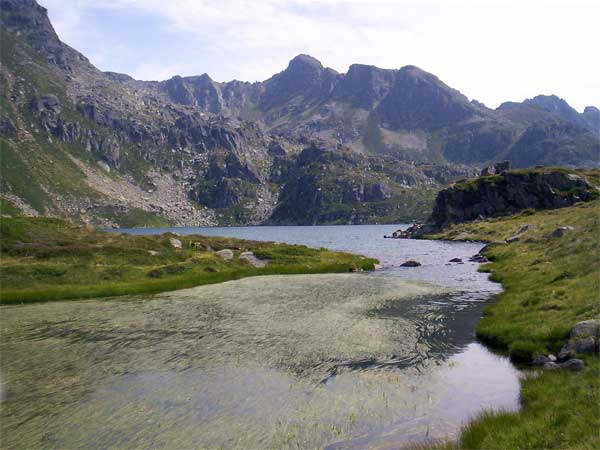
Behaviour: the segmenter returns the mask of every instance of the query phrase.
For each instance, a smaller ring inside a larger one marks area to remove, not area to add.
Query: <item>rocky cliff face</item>
[[[559,208],[569,206],[577,202],[593,200],[599,196],[599,189],[593,186],[581,175],[564,170],[548,169],[506,171],[495,175],[483,176],[466,181],[458,182],[438,193],[434,208],[425,226],[426,232],[438,230],[448,225],[483,218],[510,215],[528,208],[540,209]]]
[[[468,99],[430,74],[410,65],[399,70],[386,70],[371,66],[353,65],[346,74],[340,74],[307,55],[296,56],[284,71],[261,83],[215,82],[207,74],[191,77],[175,77],[161,82],[140,82],[126,75],[98,70],[80,53],[61,42],[42,7],[33,0],[0,0],[0,40],[2,59],[0,67],[0,143],[2,147],[0,191],[1,202],[31,213],[81,218],[105,225],[143,223],[190,225],[226,223],[356,223],[424,218],[437,189],[458,178],[474,174],[473,166],[505,157],[520,165],[547,164],[598,164],[598,109],[590,107],[581,115],[554,97],[534,99],[523,104],[507,104],[495,111]]]

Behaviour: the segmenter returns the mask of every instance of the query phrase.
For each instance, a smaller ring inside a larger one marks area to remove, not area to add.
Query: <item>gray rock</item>
[[[99,167],[103,169],[104,171],[109,172],[111,171],[110,166],[106,163],[103,161],[99,161],[98,163]]]
[[[581,340],[580,340],[575,343],[576,347],[576,353],[593,354],[596,350],[596,341],[594,337],[590,336]]]
[[[577,352],[577,347],[576,343],[566,343],[561,349],[557,355],[557,359],[559,362],[563,362],[567,360],[576,356]]]
[[[489,262],[488,258],[480,254],[476,254],[478,255],[473,255],[469,260],[470,262],[481,263],[485,263]]]
[[[521,235],[530,230],[533,229],[533,225],[529,224],[524,224],[526,225],[521,226],[517,232],[517,235]]]
[[[416,267],[421,266],[421,263],[418,262],[413,260],[409,260],[399,265],[402,267]]]
[[[494,175],[495,173],[495,171],[493,167],[486,167],[480,172],[480,176],[487,176]]]
[[[182,244],[181,240],[174,238],[170,238],[169,241],[172,247],[177,249],[181,249],[182,248]]]
[[[224,250],[217,251],[216,254],[221,257],[225,260],[229,260],[233,259],[234,253],[232,250],[228,249],[222,249]]]
[[[481,249],[479,254],[483,256],[483,252],[484,253],[491,248],[495,246],[504,245],[508,244],[504,241],[500,242],[492,242],[488,244],[487,244],[483,247]]]
[[[562,367],[558,364],[554,362],[547,362],[543,364],[543,368],[545,369],[552,370],[556,370],[561,368]]]
[[[600,320],[594,319],[583,321],[576,323],[571,330],[570,335],[571,338],[578,338],[590,336],[594,336],[596,337],[600,335]]]
[[[585,365],[584,361],[580,359],[573,358],[559,364],[560,368],[575,371],[579,371],[584,369]]]
[[[557,360],[556,356],[552,354],[549,354],[548,357],[549,358],[551,362],[556,362]]]
[[[494,171],[496,174],[500,174],[504,172],[509,171],[511,168],[511,162],[507,160],[506,160],[499,162],[494,165]]]
[[[540,354],[536,354],[533,361],[533,364],[537,366],[543,366],[547,363],[549,363],[554,362],[548,357]]]
[[[247,252],[243,252],[239,255],[239,259],[245,260],[253,266],[256,267],[264,267],[270,262],[267,260],[265,260],[257,258],[253,253],[254,252],[245,251]]]
[[[557,228],[551,233],[548,236],[549,239],[558,238],[564,236],[567,232],[575,230],[575,228],[571,226],[566,226],[562,227]]]
[[[148,254],[152,256],[156,256],[160,254],[158,251],[150,250],[148,250]]]

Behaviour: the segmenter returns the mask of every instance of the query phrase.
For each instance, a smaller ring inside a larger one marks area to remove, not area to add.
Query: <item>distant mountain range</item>
[[[206,74],[157,82],[137,81],[126,75],[98,70],[82,55],[59,40],[44,9],[33,0],[0,0],[1,53],[0,142],[2,148],[0,194],[3,213],[14,211],[70,217],[105,225],[175,224],[179,225],[273,223],[296,224],[397,222],[426,217],[436,191],[452,181],[474,174],[479,167],[507,158],[517,167],[544,165],[599,166],[600,147],[600,110],[589,105],[581,115],[557,96],[539,96],[521,103],[508,102],[493,110],[447,86],[435,76],[411,65],[394,71],[355,63],[343,75],[305,54],[293,58],[286,69],[263,82],[215,82]]]

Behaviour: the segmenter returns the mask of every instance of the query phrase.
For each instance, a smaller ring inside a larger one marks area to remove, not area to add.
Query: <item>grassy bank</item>
[[[255,275],[343,272],[359,269],[373,270],[375,260],[345,253],[310,248],[303,246],[202,236],[177,236],[170,234],[150,236],[139,236],[97,231],[88,227],[76,226],[62,220],[45,218],[2,218],[0,225],[0,303],[4,304],[113,296],[131,294],[154,293],[237,279]],[[270,260],[266,267],[255,267],[238,255],[245,251],[252,251],[258,258]],[[230,260],[225,260],[214,252],[223,249],[232,249],[235,256]],[[181,240],[181,249],[173,248],[170,238]]]
[[[468,239],[492,242],[502,242],[515,235],[525,224],[530,226],[515,243],[491,245],[484,253],[492,262],[483,266],[482,270],[491,272],[492,279],[503,283],[504,290],[495,303],[487,307],[476,329],[478,338],[497,350],[510,354],[512,359],[524,362],[530,361],[535,352],[557,352],[567,339],[570,328],[578,321],[600,317],[600,259],[599,250],[600,228],[600,202],[596,201],[561,209],[544,211],[525,211],[513,217],[477,221],[454,226],[441,233],[428,237],[439,239]],[[582,356],[587,366],[584,371],[577,373],[563,371],[557,372],[532,373],[523,380],[521,392],[522,410],[517,413],[486,414],[466,426],[459,444],[448,444],[442,448],[513,449],[573,448],[590,449],[600,448],[600,362],[597,356]],[[556,228],[566,226],[575,227],[559,237],[549,237]]]

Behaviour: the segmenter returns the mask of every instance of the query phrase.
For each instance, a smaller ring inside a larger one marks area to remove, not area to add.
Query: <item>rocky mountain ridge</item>
[[[395,71],[357,64],[341,75],[308,55],[299,55],[280,73],[261,83],[215,82],[206,74],[194,77],[176,77],[160,82],[139,81],[122,74],[97,70],[83,55],[61,42],[51,25],[45,9],[32,0],[0,0],[1,60],[0,143],[2,147],[1,199],[5,206],[35,213],[70,217],[107,225],[174,224],[183,225],[246,223],[355,223],[408,220],[425,217],[437,190],[454,179],[474,175],[476,165],[506,157],[523,166],[538,162],[597,165],[599,110],[589,106],[581,116],[558,98],[544,98],[521,104],[504,105],[494,112],[443,84],[438,78],[411,65]]]

